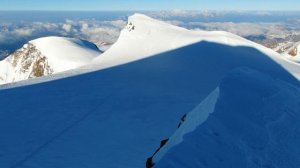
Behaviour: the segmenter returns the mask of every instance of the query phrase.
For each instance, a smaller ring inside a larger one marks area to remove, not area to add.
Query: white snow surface
[[[284,58],[279,54],[273,50],[231,33],[223,31],[212,31],[190,30],[173,25],[154,19],[142,14],[134,14],[128,18],[128,25],[122,30],[119,38],[115,44],[100,57],[96,57],[94,61],[99,70],[100,69],[111,67],[145,58],[161,53],[166,52],[183,47],[204,41],[211,42],[233,46],[243,46],[252,47],[267,55],[272,59],[286,68],[298,78],[300,78],[300,68],[292,62]]]
[[[227,167],[245,167],[249,168],[268,167],[281,167],[297,168],[300,166],[299,155],[299,128],[298,119],[300,115],[299,110],[299,102],[300,90],[289,84],[279,80],[272,79],[268,75],[245,68],[241,68],[233,71],[226,77],[222,81],[219,88],[208,96],[201,104],[188,114],[184,122],[171,137],[167,143],[154,157],[155,168],[179,168],[207,167],[212,168]]]
[[[271,49],[270,49],[241,37],[228,32],[220,31],[212,31],[190,30],[176,26],[154,19],[142,14],[134,14],[128,18],[128,25],[122,30],[119,38],[115,44],[114,44],[99,57],[95,56],[92,62],[87,65],[81,66],[75,69],[46,77],[35,79],[33,79],[3,86],[1,88],[8,88],[44,82],[81,74],[108,68],[124,64],[143,59],[170,51],[177,50],[184,47],[203,42],[210,42],[235,47],[251,47],[261,52],[266,56],[273,60],[289,72],[296,78],[300,79],[300,65],[284,57]],[[51,62],[55,63],[57,69],[64,68],[63,63],[58,60],[62,59],[66,60],[74,56],[71,54],[66,55],[60,54],[64,56],[60,57],[55,57],[51,58]],[[78,59],[84,62],[88,62],[87,58],[83,57],[85,50],[84,48],[78,52],[72,51]],[[61,52],[56,51],[57,45],[53,45],[53,50],[49,51],[45,45],[41,45],[40,49],[46,49],[46,53],[52,54]],[[69,63],[72,65],[79,65],[78,61]],[[45,42],[41,42],[41,44],[47,44],[46,39]],[[201,51],[196,51],[192,54],[196,54]],[[69,49],[63,52],[68,53]],[[87,53],[91,53],[89,49]],[[63,48],[67,49],[68,47]]]
[[[129,24],[123,31],[117,43],[97,58],[89,65],[55,75],[3,86],[0,92],[0,167],[37,168],[70,167],[75,168],[94,167],[117,168],[115,167],[134,168],[145,167],[146,159],[152,156],[160,141],[169,137],[176,131],[180,117],[193,109],[219,86],[219,94],[212,94],[211,99],[201,105],[187,119],[195,118],[192,123],[186,120],[187,129],[178,134],[179,139],[170,140],[176,145],[170,147],[157,163],[158,166],[170,161],[182,167],[198,167],[194,164],[208,164],[212,163],[215,167],[245,167],[245,156],[249,156],[248,162],[256,161],[260,167],[260,161],[272,161],[284,163],[282,164],[266,162],[265,167],[280,167],[299,168],[299,124],[299,80],[293,77],[299,75],[299,65],[283,58],[273,51],[234,35],[223,32],[188,31],[138,14],[129,18]],[[209,136],[203,143],[192,143],[202,139],[203,130],[198,130],[210,123],[216,130],[205,132],[204,137]],[[228,75],[234,69],[242,67],[254,69],[254,73],[245,70]],[[261,152],[266,143],[269,142],[268,151]],[[208,160],[200,161],[196,159],[200,156]],[[188,156],[182,158],[180,151]],[[222,142],[230,144],[228,149]],[[220,119],[221,123],[214,121],[215,118]],[[208,110],[200,113],[205,106]],[[169,157],[173,153],[179,157]],[[29,85],[21,87],[11,88],[21,85]],[[221,142],[217,141],[219,137],[223,138]],[[229,164],[223,166],[222,161]],[[194,158],[196,161],[185,160]],[[230,129],[221,125],[226,124]],[[246,155],[242,154],[254,150]],[[59,80],[44,82],[53,79]]]
[[[78,39],[61,37],[51,37],[46,37],[33,40],[26,44],[20,49],[17,52],[12,54],[5,59],[0,62],[0,84],[22,81],[20,80],[27,80],[35,77],[33,73],[35,66],[40,65],[40,69],[44,76],[50,75],[69,70],[74,69],[92,62],[92,60],[101,54],[99,50],[94,44],[84,41]]]
[[[56,37],[44,37],[46,38],[42,38],[31,41],[30,42],[36,46],[39,51],[48,58],[50,64],[53,68],[55,72],[60,72],[72,69],[91,63],[91,61],[101,54],[101,52],[97,49],[96,45],[91,45],[92,43],[88,44],[81,40],[72,38]]]
[[[197,127],[206,121],[210,114],[214,112],[215,105],[218,100],[219,96],[219,88],[217,88],[204,100],[194,109],[186,115],[184,121],[182,121],[181,125],[168,141],[166,146],[164,147],[155,155],[154,162],[159,162],[160,159],[173,147],[183,142],[184,135],[194,131]]]

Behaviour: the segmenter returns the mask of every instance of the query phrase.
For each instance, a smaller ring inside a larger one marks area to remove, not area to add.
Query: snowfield
[[[299,65],[280,56],[276,52],[232,34],[224,32],[191,31],[161,22],[140,14],[129,17],[128,25],[122,32],[117,42],[101,55],[88,58],[93,60],[87,65],[68,71],[46,77],[38,78],[13,84],[0,86],[0,167],[7,168],[80,168],[84,167],[127,168],[136,168],[145,167],[148,158],[152,157],[151,163],[156,167],[202,167],[217,168],[241,167],[254,168],[258,167],[299,168],[300,142],[298,118],[300,99],[299,84],[300,72]],[[167,143],[155,153],[160,146],[160,141],[169,139]],[[48,49],[42,44],[40,50]]]

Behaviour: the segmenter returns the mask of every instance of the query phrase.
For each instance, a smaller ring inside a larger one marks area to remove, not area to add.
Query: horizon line
[[[234,10],[228,10],[210,9],[197,10],[191,9],[169,9],[163,10],[165,9],[159,10],[138,9],[136,10],[56,10],[52,9],[46,10],[37,9],[23,10],[14,10],[0,9],[0,12],[171,12],[182,11],[201,12],[300,12],[300,10],[240,10],[242,9]]]

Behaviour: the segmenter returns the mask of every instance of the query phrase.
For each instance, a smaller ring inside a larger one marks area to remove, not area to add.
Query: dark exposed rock
[[[20,49],[16,51],[12,54],[5,60],[3,61],[7,61],[15,70],[14,71],[15,74],[21,74],[25,75],[29,79],[48,75],[53,74],[53,70],[50,66],[48,62],[48,60],[36,47],[36,46],[31,43],[28,43],[25,45]],[[5,76],[0,76],[0,80],[4,81],[5,80]],[[10,81],[13,82],[15,81]]]
[[[288,54],[292,56],[296,56],[298,52],[297,47],[293,48],[292,50],[290,50]]]
[[[146,162],[146,168],[152,168],[155,164],[153,162],[153,157],[159,152],[162,147],[166,145],[169,139],[164,139],[166,140],[163,140],[160,142],[160,146],[151,157],[148,158]]]
[[[184,114],[181,119],[180,123],[178,124],[177,128],[179,128],[185,120],[186,118],[186,114]]]

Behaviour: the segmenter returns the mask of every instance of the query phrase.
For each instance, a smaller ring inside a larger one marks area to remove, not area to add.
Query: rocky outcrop
[[[297,47],[295,47],[288,52],[289,55],[294,57],[295,55],[296,57],[298,52]]]
[[[6,57],[4,60],[0,61],[0,84],[5,84],[49,75],[70,70],[92,63],[94,59],[102,53],[95,44],[87,41],[73,38],[51,36],[47,37],[44,37],[33,40],[30,41],[21,48],[17,50],[12,54]]]
[[[49,64],[47,59],[36,47],[36,46],[31,43],[27,43],[20,49],[16,51],[5,59],[2,63],[6,68],[1,69],[0,76],[0,84],[3,83],[15,82],[16,81],[34,78],[49,75],[53,73],[54,72],[50,65]]]

